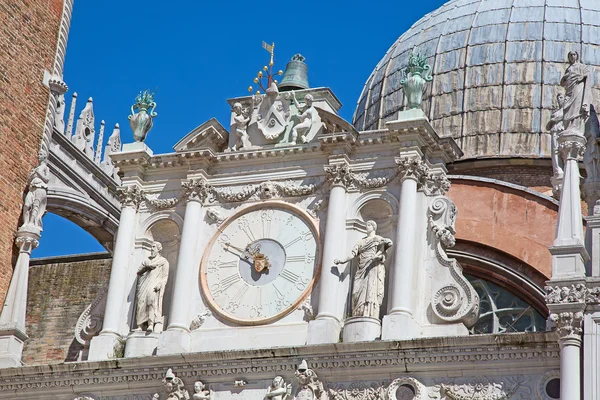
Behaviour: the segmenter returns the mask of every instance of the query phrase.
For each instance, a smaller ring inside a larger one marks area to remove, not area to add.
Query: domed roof
[[[369,77],[358,102],[353,121],[357,130],[371,130],[385,127],[385,122],[396,119],[399,111],[403,109],[402,70],[407,65],[410,52],[414,49],[427,56],[433,71],[433,81],[426,85],[423,108],[440,135],[454,137],[465,153],[465,158],[486,157],[547,157],[550,153],[550,138],[546,131],[545,126],[556,103],[556,95],[563,89],[558,85],[565,70],[568,51],[579,51],[583,63],[591,66],[594,103],[598,105],[600,82],[600,0],[453,0],[418,21],[394,43]]]

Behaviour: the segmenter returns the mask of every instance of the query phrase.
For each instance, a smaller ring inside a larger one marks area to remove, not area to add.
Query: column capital
[[[562,157],[565,162],[572,159],[578,161],[582,161],[586,146],[587,141],[585,137],[581,135],[564,132],[557,138],[558,144],[558,149]]]
[[[184,189],[185,195],[188,201],[194,201],[202,203],[207,199],[212,192],[213,188],[204,177],[194,179],[190,179],[181,183]]]
[[[121,204],[121,208],[130,207],[136,209],[136,210],[144,199],[144,191],[137,186],[122,186],[117,189],[117,195]]]
[[[555,325],[559,343],[567,342],[573,342],[570,344],[581,345],[582,323],[584,316],[583,311],[562,311],[564,312],[551,313],[549,318]]]
[[[15,240],[16,244],[19,249],[20,253],[26,253],[30,255],[33,249],[37,248],[39,244],[40,235],[38,233],[30,232],[18,231]]]
[[[333,186],[342,186],[347,189],[353,182],[353,174],[348,164],[344,163],[336,164],[325,165],[324,169],[327,175],[327,179],[331,184]]]
[[[440,171],[438,172],[431,172],[425,175],[422,180],[423,190],[426,195],[429,196],[445,195],[450,188],[451,184],[445,172]]]
[[[427,177],[429,170],[429,168],[422,158],[418,157],[410,157],[406,156],[404,157],[399,157],[395,160],[398,167],[399,172],[401,180],[410,179],[414,180],[418,182],[422,182],[424,177]]]

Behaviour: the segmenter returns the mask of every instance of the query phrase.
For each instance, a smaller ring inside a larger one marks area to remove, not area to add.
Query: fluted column
[[[174,277],[174,284],[172,290],[172,298],[169,316],[169,322],[167,330],[161,334],[157,351],[158,355],[186,353],[190,351],[191,341],[189,325],[191,321],[189,302],[193,286],[197,281],[197,262],[196,258],[198,238],[202,235],[202,205],[208,194],[209,186],[204,178],[196,180],[190,180],[182,184],[185,190],[187,201],[179,250],[177,266]]]
[[[112,263],[103,326],[99,336],[93,338],[90,344],[89,361],[95,361],[108,359],[114,357],[115,346],[118,346],[121,338],[121,329],[123,318],[123,307],[127,290],[127,277],[132,248],[137,210],[143,198],[143,193],[137,186],[121,187],[118,192],[122,207]]]
[[[39,233],[26,231],[20,229],[17,234],[16,243],[19,249],[19,253],[9,288],[0,317],[0,368],[21,366],[21,359],[24,341],[28,339],[25,328],[28,285],[29,262],[32,250],[38,246],[40,237]]]
[[[388,315],[384,316],[382,327],[382,340],[388,340],[409,338],[418,336],[419,327],[413,316],[414,310],[414,300],[417,295],[414,290],[416,266],[415,259],[416,237],[416,226],[418,221],[417,196],[418,185],[423,176],[427,174],[428,167],[419,155],[413,155],[409,157],[401,157],[396,160],[400,174],[401,187],[398,222],[396,230],[395,251],[394,262],[392,266],[389,287]]]
[[[345,250],[344,242],[345,238],[346,202],[346,190],[351,178],[351,173],[347,163],[324,166],[331,185],[327,214],[319,289],[318,313],[314,321],[309,322],[307,344],[338,343],[342,324],[344,317],[344,307],[346,296],[340,291],[343,287],[340,272],[333,262],[336,258],[342,258]]]
[[[560,398],[563,399],[581,400],[581,385],[582,381],[581,366],[582,322],[584,317],[583,310],[586,304],[581,304],[579,310],[562,311],[555,308],[555,312],[551,313],[550,320],[554,323],[558,337],[558,341],[560,348],[560,376],[561,388]]]

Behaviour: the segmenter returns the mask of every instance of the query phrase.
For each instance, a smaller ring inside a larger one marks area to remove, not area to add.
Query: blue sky
[[[88,97],[93,96],[97,130],[102,119],[106,121],[106,138],[116,122],[120,123],[123,143],[133,141],[127,118],[132,101],[141,89],[155,89],[158,115],[146,142],[156,154],[172,151],[172,146],[187,133],[210,118],[215,117],[226,126],[230,110],[225,100],[247,94],[247,89],[259,69],[268,62],[268,53],[261,48],[262,41],[275,42],[275,67],[282,70],[295,52],[304,55],[309,68],[310,87],[330,87],[342,103],[341,116],[350,121],[364,83],[380,59],[399,36],[421,17],[444,3],[440,0],[424,0],[415,2],[372,0],[368,1],[314,0],[277,2],[184,0],[168,2],[155,0],[140,2],[116,0],[91,1],[76,0],[68,44],[64,78],[70,89],[69,93],[78,92],[78,113]],[[74,254],[104,250],[93,238],[75,225],[53,214],[47,214],[43,219],[44,230],[39,249],[34,250],[33,257]]]

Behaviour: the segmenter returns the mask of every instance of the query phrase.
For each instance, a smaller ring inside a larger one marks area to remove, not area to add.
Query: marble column
[[[566,131],[558,139],[558,146],[565,163],[563,183],[560,200],[556,237],[553,246],[549,249],[552,255],[552,280],[579,278],[585,276],[585,262],[590,259],[584,245],[583,227],[581,205],[580,177],[578,163],[582,159],[585,148],[586,140],[582,135],[570,134]]]
[[[28,338],[25,327],[26,321],[26,312],[28,285],[29,263],[32,250],[38,246],[40,237],[39,229],[33,228],[21,227],[17,233],[16,244],[19,249],[19,253],[9,288],[0,317],[0,368],[16,367],[22,365],[21,359],[24,343]]]
[[[143,193],[137,186],[121,187],[118,193],[122,206],[112,263],[104,318],[102,330],[99,335],[91,340],[88,361],[99,361],[114,358],[115,347],[120,345],[124,312],[123,308],[125,303],[130,259],[132,251],[137,210],[143,198]]]
[[[416,268],[415,258],[416,238],[416,228],[418,221],[418,184],[422,178],[428,171],[428,167],[419,155],[414,155],[410,157],[401,157],[396,160],[400,172],[401,188],[399,207],[399,214],[396,234],[394,258],[389,285],[388,315],[384,316],[382,326],[382,340],[393,340],[414,338],[419,336],[420,328],[418,323],[414,318],[414,300],[417,294],[414,292]]]
[[[208,193],[208,186],[206,180],[202,178],[197,180],[190,180],[183,183],[187,199],[177,265],[174,276],[174,284],[172,288],[172,297],[169,315],[168,329],[161,334],[156,354],[160,355],[185,353],[190,351],[191,347],[190,324],[191,320],[189,302],[191,296],[193,285],[197,283],[197,272],[198,260],[196,259],[198,238],[202,235],[202,220],[203,212],[202,205]]]
[[[560,398],[577,400],[581,399],[581,389],[582,379],[581,368],[582,322],[584,317],[583,310],[586,304],[582,303],[571,306],[571,304],[562,304],[551,307],[551,311],[550,320],[554,323],[558,337],[558,341],[560,348],[560,373],[561,389]],[[571,311],[563,311],[568,308]]]
[[[325,167],[331,186],[327,214],[319,289],[318,313],[315,320],[309,322],[307,344],[337,343],[340,338],[340,333],[344,316],[344,308],[346,297],[340,290],[343,286],[339,268],[332,262],[337,258],[342,258],[345,249],[344,247],[346,212],[346,190],[351,178],[351,173],[347,164],[333,164]]]

